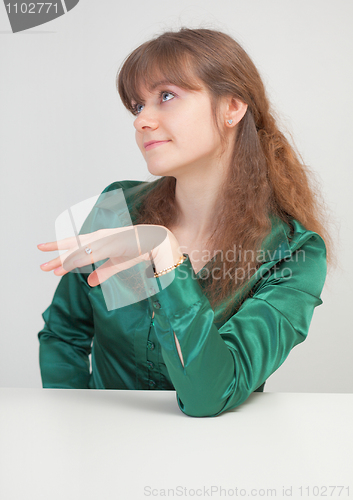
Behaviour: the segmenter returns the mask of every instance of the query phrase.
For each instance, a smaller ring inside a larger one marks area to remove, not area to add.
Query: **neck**
[[[215,228],[215,209],[219,202],[220,191],[223,180],[223,176],[211,172],[208,177],[206,172],[200,180],[200,174],[194,175],[182,176],[176,179],[175,196],[176,201],[179,211],[179,216],[177,224],[178,231],[183,233],[188,240],[196,242],[204,242],[210,237]]]

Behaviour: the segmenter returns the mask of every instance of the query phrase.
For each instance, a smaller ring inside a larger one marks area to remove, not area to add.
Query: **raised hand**
[[[88,285],[96,286],[118,272],[125,270],[143,261],[153,260],[156,270],[159,271],[176,263],[181,255],[178,242],[172,232],[163,226],[143,224],[121,228],[103,229],[87,234],[38,245],[38,249],[45,252],[59,250],[67,250],[64,254],[40,266],[43,271],[54,271],[55,275],[62,276],[76,268],[80,268],[101,260],[108,259],[105,263],[98,267],[88,278]]]

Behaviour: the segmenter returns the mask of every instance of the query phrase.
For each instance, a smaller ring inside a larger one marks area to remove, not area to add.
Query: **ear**
[[[225,103],[224,119],[226,127],[233,127],[239,123],[244,116],[247,110],[248,105],[244,102],[239,99],[233,97],[229,97]],[[230,125],[229,120],[232,120],[231,124]]]

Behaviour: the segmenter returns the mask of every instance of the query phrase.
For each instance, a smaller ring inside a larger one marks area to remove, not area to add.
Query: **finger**
[[[70,271],[77,267],[81,267],[92,264],[101,260],[107,259],[113,255],[119,257],[119,252],[123,252],[124,247],[117,245],[116,234],[108,234],[108,236],[100,237],[96,235],[96,239],[90,241],[86,239],[86,244],[75,251],[71,252],[63,264],[64,270]],[[101,230],[96,233],[104,234]],[[92,250],[89,252],[86,250]]]
[[[45,252],[47,251],[51,251],[58,250],[57,244],[56,240],[55,242],[51,242],[39,244],[37,246],[38,249]]]
[[[57,276],[63,276],[69,272],[67,271],[61,266],[60,266],[54,270],[54,274]]]
[[[119,273],[119,264],[113,265],[109,259],[108,261],[98,268],[92,273],[88,276],[87,282],[89,286],[93,287],[105,282],[108,279],[115,274]]]
[[[103,283],[114,275],[118,274],[120,272],[119,267],[119,265],[112,265],[112,264],[108,267],[102,268],[107,263],[105,263],[97,269],[92,273],[90,275],[87,280],[87,283],[92,287],[96,286]]]
[[[98,251],[91,243],[90,246],[83,249],[77,250],[71,253],[63,263],[63,267],[66,271],[70,271],[76,268],[81,267],[92,264],[97,261],[102,260],[107,257],[102,256],[105,254],[101,251]],[[86,252],[88,248],[92,251],[90,253]]]
[[[44,243],[37,245],[38,249],[45,252],[58,250],[77,249],[81,248],[84,244],[84,240],[85,241],[89,235],[77,235],[79,236],[70,237],[55,241],[51,242]]]
[[[62,263],[61,257],[58,257],[54,259],[45,263],[41,264],[40,267],[43,271],[51,271],[54,269],[58,268]]]
[[[124,262],[121,258],[119,263],[115,261],[119,259],[110,260],[110,259],[100,266],[89,276],[87,281],[90,286],[97,286],[97,285],[105,282],[106,280],[122,271],[129,269],[134,266],[143,261],[149,260],[149,254],[144,255]]]

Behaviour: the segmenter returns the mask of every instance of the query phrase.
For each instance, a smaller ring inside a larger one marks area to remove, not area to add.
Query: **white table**
[[[136,500],[148,498],[187,498],[191,497],[221,499],[255,496],[266,498],[337,498],[344,499],[353,498],[353,394],[314,394],[254,393],[241,407],[214,418],[195,418],[186,416],[179,410],[173,391],[124,391],[16,389],[0,389],[0,500],[7,500],[94,500]]]

